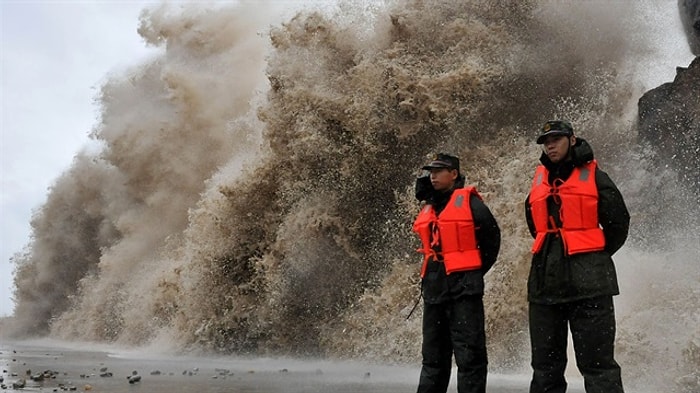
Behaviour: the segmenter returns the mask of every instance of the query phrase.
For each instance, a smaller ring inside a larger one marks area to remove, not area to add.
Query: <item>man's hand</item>
[[[430,180],[430,175],[425,175],[416,179],[415,190],[415,196],[418,201],[424,201],[428,199],[433,195],[434,189]]]

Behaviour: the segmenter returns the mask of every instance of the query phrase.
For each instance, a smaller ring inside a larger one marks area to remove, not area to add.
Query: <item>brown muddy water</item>
[[[391,393],[415,391],[420,367],[393,366],[356,362],[336,362],[325,360],[309,360],[269,358],[211,357],[181,356],[154,353],[146,350],[121,350],[98,344],[59,343],[43,341],[35,342],[17,342],[1,341],[0,346],[0,366],[6,387],[11,391],[13,382],[27,380],[23,391],[48,392],[69,391],[123,393],[145,392],[152,393],[192,392],[263,393]],[[524,375],[490,375],[488,393],[506,393],[527,392],[528,376]],[[48,371],[55,377],[37,381],[30,378]],[[136,373],[141,376],[140,382],[130,383],[128,378]],[[449,392],[457,391],[454,377]],[[579,387],[570,392],[584,392]]]

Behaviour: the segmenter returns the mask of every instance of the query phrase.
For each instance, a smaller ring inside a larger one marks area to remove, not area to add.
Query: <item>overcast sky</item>
[[[154,51],[146,47],[136,32],[139,12],[150,3],[142,1],[92,1],[84,0],[62,1],[16,1],[0,0],[1,26],[1,70],[0,205],[0,316],[12,314],[12,265],[8,260],[29,242],[31,213],[45,202],[48,188],[62,172],[69,168],[74,155],[89,142],[88,135],[98,119],[98,109],[93,101],[108,73],[119,72],[129,66],[140,63]],[[652,83],[661,83],[673,80],[676,66],[686,66],[692,58],[680,30],[675,1],[668,1],[669,7],[658,16],[660,25],[670,25],[669,31],[660,31],[662,39],[668,33],[664,47],[667,52],[658,57]],[[317,0],[306,3],[321,3]]]

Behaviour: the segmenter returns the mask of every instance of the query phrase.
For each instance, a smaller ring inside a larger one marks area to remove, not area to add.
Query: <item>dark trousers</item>
[[[453,353],[458,370],[457,379],[457,389],[459,393],[484,393],[486,389],[487,367],[487,357],[484,327],[484,309],[481,295],[471,295],[439,304],[432,304],[424,303],[423,321],[422,366],[417,393],[443,393],[447,391],[451,373]]]
[[[533,376],[530,387],[530,393],[565,393],[567,385],[564,375],[567,363],[567,322],[571,330],[577,365],[584,379],[586,393],[623,393],[620,368],[614,359],[615,320],[612,296],[605,296],[563,304],[545,305],[529,303],[529,322],[531,342]]]

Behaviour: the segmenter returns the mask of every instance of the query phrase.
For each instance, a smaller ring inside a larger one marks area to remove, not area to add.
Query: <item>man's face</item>
[[[437,191],[446,191],[452,188],[455,182],[458,175],[456,169],[444,168],[434,168],[430,170],[430,178],[433,188]]]
[[[566,158],[570,148],[575,142],[575,136],[557,135],[553,135],[545,138],[543,145],[544,152],[553,163],[558,163]]]

